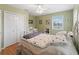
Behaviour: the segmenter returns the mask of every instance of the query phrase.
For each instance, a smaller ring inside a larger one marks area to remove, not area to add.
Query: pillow
[[[63,35],[56,35],[56,42],[68,43],[67,42],[66,37]]]
[[[40,32],[32,32],[34,33],[30,33],[28,34],[23,36],[23,38],[29,39],[36,36],[40,34]]]
[[[58,45],[62,44],[61,45],[67,44],[67,41],[65,36],[63,35],[55,35],[53,36],[54,35],[51,36],[52,42],[51,44]]]
[[[72,35],[73,37],[73,32],[68,32],[68,35]]]
[[[59,46],[63,46],[67,45],[67,43],[63,43],[59,42],[60,43],[50,43],[50,45]]]
[[[67,33],[66,31],[59,31],[61,32],[57,32],[56,35],[65,35],[66,37]]]
[[[74,36],[73,37],[73,32],[68,32],[67,37],[68,40],[73,38]]]

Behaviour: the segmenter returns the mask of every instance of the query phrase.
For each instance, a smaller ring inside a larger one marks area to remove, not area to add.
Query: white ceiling
[[[73,9],[74,5],[72,4],[43,4],[43,8],[46,10],[41,14],[37,13],[36,11],[37,5],[33,4],[12,4],[11,6],[18,8],[20,8],[28,11],[30,15],[36,15],[34,16],[40,15],[44,15],[53,13],[63,11],[69,10]]]

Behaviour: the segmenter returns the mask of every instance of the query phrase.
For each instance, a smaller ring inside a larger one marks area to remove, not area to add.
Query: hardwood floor
[[[16,55],[16,53],[17,43],[12,45],[11,45],[6,48],[2,50],[2,55]]]

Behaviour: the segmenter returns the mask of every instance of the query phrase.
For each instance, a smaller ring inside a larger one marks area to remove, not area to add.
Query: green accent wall
[[[57,13],[55,13],[51,16],[64,16],[64,30],[67,31],[72,31],[73,23],[73,10],[68,10],[70,11],[65,11]],[[53,30],[52,33],[54,33],[59,32],[57,30]]]
[[[60,30],[53,30],[52,25],[52,17],[55,16],[64,16],[64,30],[67,31],[72,31],[73,23],[73,10],[70,10],[66,11],[58,12],[47,15],[40,16],[36,16],[37,17],[32,20],[37,21],[36,22],[36,27],[39,31],[43,31],[47,28],[51,29],[50,30],[50,34],[54,34]],[[42,20],[42,24],[39,24],[39,20]],[[46,24],[46,20],[49,20],[49,24]],[[35,20],[35,19],[36,19],[37,20]],[[34,17],[35,17],[35,16],[34,16]]]
[[[31,16],[30,14],[29,19],[30,20],[34,21],[33,22],[33,24],[29,24],[29,27],[34,27],[35,29],[36,25],[36,16]]]
[[[22,9],[16,8],[11,6],[7,4],[0,4],[0,9],[2,10],[14,12],[20,14],[27,14],[28,16],[28,12]]]

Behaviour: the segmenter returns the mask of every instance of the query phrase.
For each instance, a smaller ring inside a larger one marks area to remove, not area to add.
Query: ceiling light
[[[43,5],[37,5],[37,7],[36,12],[40,14],[42,14],[44,12]]]

